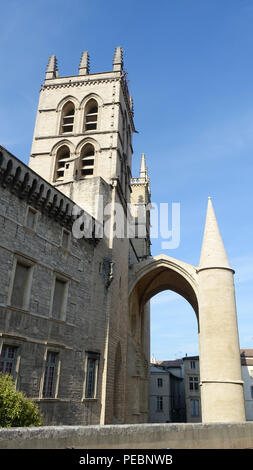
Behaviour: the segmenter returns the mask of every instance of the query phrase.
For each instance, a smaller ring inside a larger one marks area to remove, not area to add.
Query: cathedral
[[[90,73],[88,51],[82,53],[77,75],[63,77],[59,75],[56,56],[50,56],[40,94],[29,165],[27,166],[4,148],[0,146],[0,254],[1,258],[0,323],[0,372],[12,374],[16,387],[39,405],[45,425],[74,425],[141,423],[148,421],[148,398],[150,347],[150,314],[149,301],[153,295],[169,288],[185,297],[192,306],[198,319],[199,330],[201,395],[203,421],[244,421],[245,417],[233,277],[233,271],[227,258],[212,205],[209,198],[200,265],[196,267],[164,255],[152,257],[150,251],[150,182],[144,153],[140,158],[140,171],[137,177],[132,176],[132,136],[135,131],[133,101],[128,89],[121,47],[114,51],[112,71]]]

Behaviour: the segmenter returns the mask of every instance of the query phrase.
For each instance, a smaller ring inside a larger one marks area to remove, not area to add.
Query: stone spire
[[[123,71],[123,49],[119,46],[115,48],[115,50],[113,62],[113,71]]]
[[[144,153],[142,153],[141,158],[140,174],[140,178],[143,178],[147,179],[148,175],[148,173],[146,163],[146,157]]]
[[[226,268],[231,269],[226,253],[221,236],[212,203],[211,199],[209,196],[207,211],[205,228],[203,240],[200,260],[199,269],[204,268]]]
[[[245,408],[240,358],[240,350],[237,319],[234,283],[234,272],[231,268],[224,247],[213,208],[211,199],[209,197],[200,263],[198,270],[198,299],[199,339],[200,365],[202,422],[245,422]]]
[[[55,78],[56,78],[59,76],[58,71],[57,60],[56,55],[51,55],[49,58],[49,59],[46,71],[46,79]]]
[[[89,74],[90,67],[89,64],[89,56],[88,51],[83,51],[82,54],[79,66],[79,75],[84,75]]]

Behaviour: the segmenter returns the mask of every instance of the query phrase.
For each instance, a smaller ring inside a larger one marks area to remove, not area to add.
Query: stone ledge
[[[29,428],[0,428],[0,449],[62,449],[66,448],[87,449],[160,449],[168,448],[173,449],[242,449],[253,448],[253,420],[252,422],[236,423],[171,423],[162,424],[110,425],[101,426],[97,425],[89,426],[49,426]]]

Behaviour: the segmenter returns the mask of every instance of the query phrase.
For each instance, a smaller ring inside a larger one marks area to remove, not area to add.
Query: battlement
[[[36,173],[30,168],[0,145],[0,183],[3,188],[8,189],[19,198],[25,200],[28,204],[67,228],[68,230],[72,230],[72,225],[76,218],[73,214],[73,210],[75,203]],[[95,241],[95,219],[91,218],[94,229],[90,241]]]

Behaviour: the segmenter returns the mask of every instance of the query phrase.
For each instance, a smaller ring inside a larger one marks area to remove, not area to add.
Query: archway
[[[169,257],[162,255],[145,261],[134,266],[130,282],[129,299],[129,323],[127,371],[127,410],[126,414],[127,418],[127,422],[148,422],[149,384],[150,340],[150,299],[158,293],[167,290],[171,290],[184,297],[191,305],[196,315],[199,326],[198,286],[196,279],[196,269],[192,266]]]
[[[149,395],[149,423],[181,422],[201,422],[201,407],[199,377],[198,321],[191,305],[183,296],[169,290],[165,290],[150,299],[150,360]]]
[[[129,282],[128,350],[127,357],[125,415],[127,423],[148,422],[148,398],[150,343],[150,312],[149,301],[151,297],[164,290],[171,290],[184,297],[191,305],[196,315],[198,323],[200,366],[200,376],[202,411],[202,418],[203,422],[212,421],[241,421],[245,419],[243,391],[241,375],[237,324],[233,278],[233,271],[230,267],[218,265],[197,268],[186,263],[164,255],[159,255],[132,266]]]

